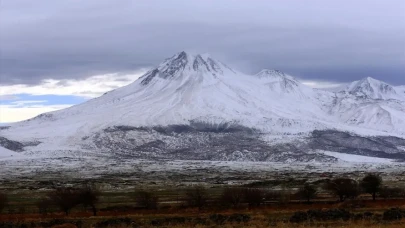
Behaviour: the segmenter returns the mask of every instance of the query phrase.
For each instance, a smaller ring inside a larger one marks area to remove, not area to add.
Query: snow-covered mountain
[[[265,86],[269,88],[272,93],[276,93],[282,96],[294,96],[295,99],[309,99],[314,95],[312,89],[309,88],[300,83],[297,79],[278,70],[272,70],[264,69],[255,75]]]
[[[368,77],[361,80],[350,83],[343,91],[347,92],[356,96],[360,96],[373,99],[383,99],[385,100],[390,99],[405,100],[405,96],[398,91],[395,87],[388,84],[384,82],[374,79],[370,77]]]
[[[194,54],[179,52],[148,72],[130,85],[108,92],[102,96],[63,110],[47,113],[26,121],[16,123],[7,128],[3,127],[0,131],[0,138],[9,145],[20,145],[24,153],[32,155],[50,153],[54,155],[81,152],[96,154],[150,158],[200,159],[213,160],[290,161],[334,161],[337,159],[319,151],[328,151],[395,159],[405,159],[405,101],[402,87],[394,87],[380,81],[370,78],[351,83],[342,91],[336,93],[312,89],[304,85],[293,77],[277,70],[263,70],[254,75],[248,75],[235,70],[207,55]],[[3,143],[2,146],[12,150]]]

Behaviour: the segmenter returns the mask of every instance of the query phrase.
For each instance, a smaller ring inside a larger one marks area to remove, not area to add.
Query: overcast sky
[[[36,101],[36,108],[51,108],[62,105],[68,106],[82,101],[72,97],[87,99],[131,82],[149,68],[158,64],[164,59],[182,50],[207,53],[240,71],[253,74],[264,68],[279,69],[314,85],[339,84],[370,76],[395,85],[405,84],[405,1],[401,0],[304,0],[268,0],[207,0],[201,1],[181,0],[134,0],[0,0],[0,103],[0,122],[15,121],[4,118],[6,109],[17,108],[12,102],[31,101]],[[36,99],[45,96],[58,96],[63,103]]]

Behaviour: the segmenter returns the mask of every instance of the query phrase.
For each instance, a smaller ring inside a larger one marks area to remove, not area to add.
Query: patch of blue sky
[[[81,97],[68,95],[40,95],[20,94],[15,94],[13,98],[14,99],[3,99],[5,100],[0,99],[0,105],[15,105],[16,103],[20,103],[26,102],[28,103],[37,101],[42,105],[61,105],[72,104],[72,105],[81,103],[85,101],[86,101],[86,99]]]

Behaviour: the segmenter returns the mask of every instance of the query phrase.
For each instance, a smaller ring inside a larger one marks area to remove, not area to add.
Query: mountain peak
[[[359,81],[363,83],[375,83],[388,84],[384,82],[371,77],[366,77],[360,80]]]
[[[272,80],[280,81],[280,80],[285,82],[290,81],[294,82],[296,85],[298,82],[298,80],[291,76],[279,70],[271,69],[264,69],[255,75],[255,76],[261,79],[265,79],[267,80],[274,81]]]
[[[270,69],[263,69],[258,73],[255,75],[259,77],[259,78],[268,77],[278,76],[280,77],[284,77],[287,75],[283,72],[278,70]]]
[[[263,69],[258,73],[254,76],[260,80],[262,84],[266,85],[271,91],[284,96],[293,96],[300,99],[304,99],[310,97],[312,90],[305,87],[297,80],[293,77],[279,70],[269,69]]]
[[[211,58],[209,54],[200,54],[191,52],[181,51],[159,64],[157,68],[151,70],[141,77],[141,84],[146,85],[150,83],[154,78],[158,77],[164,79],[175,78],[182,74],[187,75],[192,75],[196,73],[209,74],[216,76],[217,75],[222,75],[226,72],[231,72],[235,73],[236,72],[221,62]]]
[[[345,91],[349,93],[357,96],[369,98],[374,99],[397,99],[399,98],[397,93],[394,87],[382,81],[375,79],[371,77],[367,77],[360,80],[351,83],[342,91]]]

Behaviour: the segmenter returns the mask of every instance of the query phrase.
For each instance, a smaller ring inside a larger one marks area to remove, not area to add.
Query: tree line
[[[310,203],[317,197],[320,190],[325,191],[336,197],[337,201],[343,202],[348,199],[354,199],[364,192],[370,195],[374,201],[378,197],[386,199],[386,198],[405,197],[405,191],[399,188],[389,188],[383,185],[383,180],[379,175],[373,174],[368,174],[359,181],[342,177],[324,180],[323,184],[306,183],[294,192],[287,188],[280,190],[269,190],[264,188],[260,188],[235,186],[226,187],[222,190],[221,194],[214,199],[209,193],[208,189],[202,186],[195,186],[185,190],[181,200],[186,207],[194,207],[201,210],[208,205],[215,205],[221,207],[232,207],[236,208],[244,204],[253,207],[261,206],[267,202],[272,202],[276,201],[280,203],[289,202],[292,198]],[[37,206],[41,214],[49,212],[49,207],[57,207],[61,211],[68,215],[73,208],[80,205],[87,210],[91,210],[94,216],[97,214],[97,205],[100,199],[101,193],[94,185],[85,185],[81,187],[58,187],[47,193],[46,196],[38,200]],[[160,200],[157,193],[149,189],[150,190],[136,190],[132,195],[136,207],[144,209],[157,209],[159,205]],[[0,212],[7,206],[8,198],[6,194],[0,192]]]

